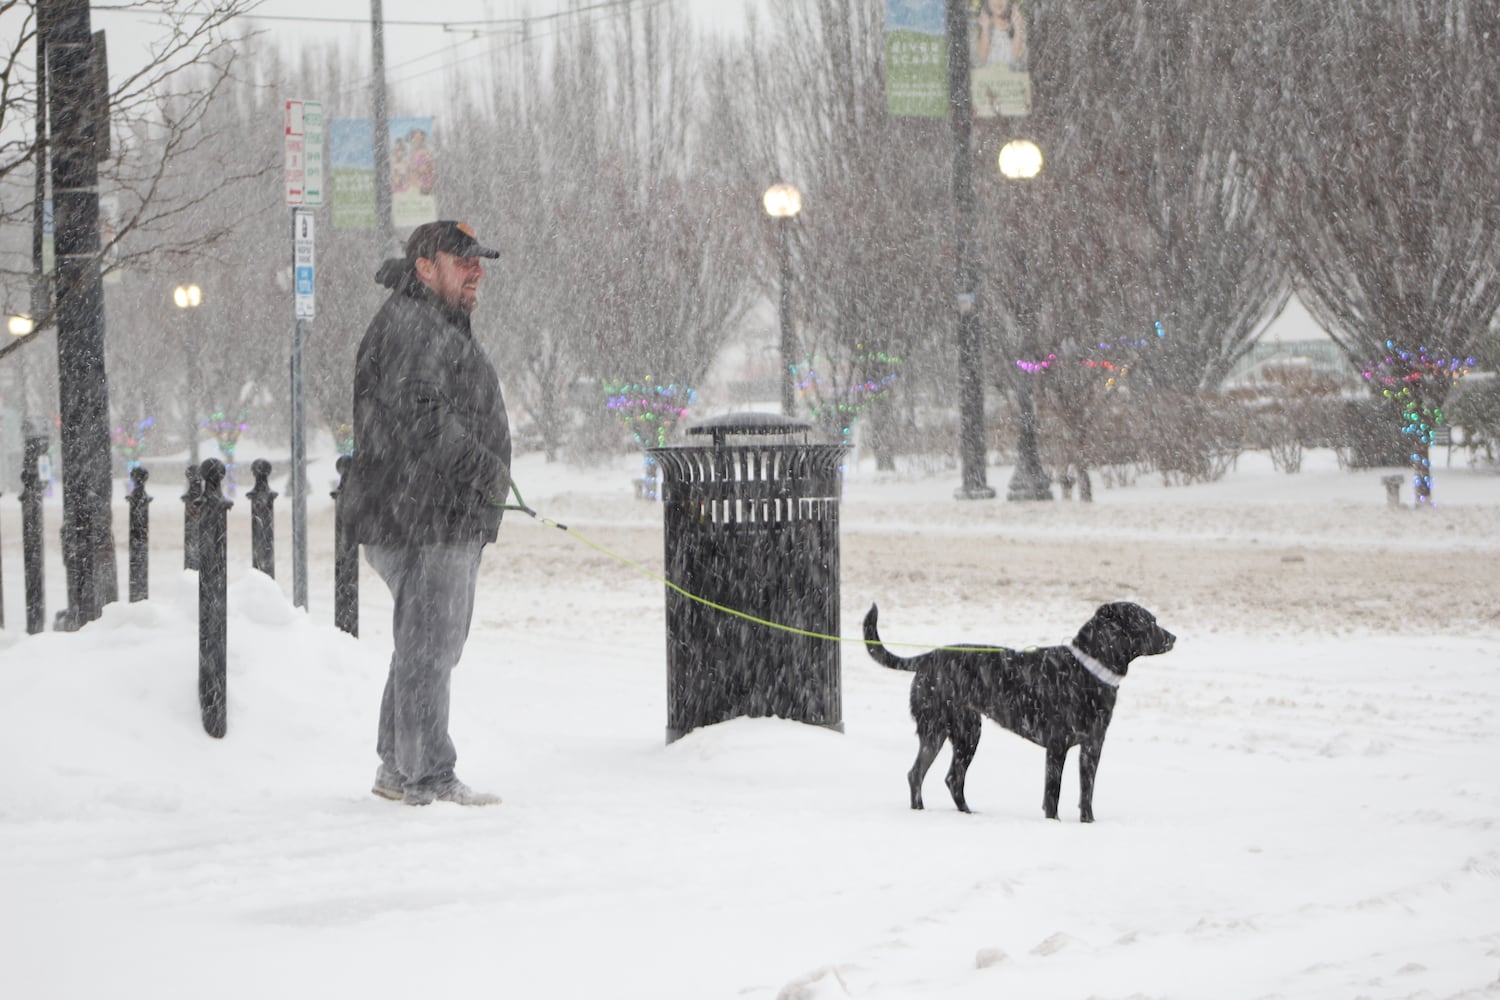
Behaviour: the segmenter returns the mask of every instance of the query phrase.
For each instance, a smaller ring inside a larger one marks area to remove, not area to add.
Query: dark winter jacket
[[[495,540],[510,482],[511,444],[507,414],[495,369],[472,336],[467,312],[447,308],[412,274],[388,275],[382,268],[382,282],[395,288],[368,328],[357,354],[354,389],[354,456],[344,489],[359,543],[393,546]]]

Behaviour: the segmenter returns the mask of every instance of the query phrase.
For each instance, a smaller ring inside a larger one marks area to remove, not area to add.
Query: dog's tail
[[[898,656],[887,650],[881,642],[877,630],[878,607],[873,603],[864,620],[863,627],[866,648],[870,656],[878,663],[886,667],[899,670],[910,671],[915,670],[907,659]]]

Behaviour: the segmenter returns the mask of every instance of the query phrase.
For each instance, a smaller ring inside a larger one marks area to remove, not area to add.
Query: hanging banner
[[[970,24],[971,90],[974,117],[1019,117],[1029,114],[1031,88],[1028,63],[1026,16],[1022,0],[973,0],[974,8]]]
[[[334,119],[328,122],[329,167],[332,180],[332,218],[335,229],[376,229],[375,177],[372,118],[352,119]],[[433,121],[432,116],[389,118],[392,219],[396,229],[409,229],[437,218],[435,191],[436,160],[432,141]]]
[[[946,10],[947,0],[886,0],[885,26],[887,105],[891,116],[944,118],[949,112]],[[969,8],[968,29],[972,107],[975,118],[1024,116],[1030,112],[1030,87],[1025,13],[1022,0],[965,0]]]
[[[890,115],[900,117],[946,117],[949,110],[945,0],[887,0],[885,26],[887,106]]]

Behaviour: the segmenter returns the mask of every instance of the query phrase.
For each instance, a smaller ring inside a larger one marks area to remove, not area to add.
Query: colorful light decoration
[[[862,412],[891,388],[900,376],[894,370],[882,377],[841,385],[821,374],[819,364],[832,368],[833,362],[816,355],[800,365],[790,366],[794,384],[806,402],[810,416],[820,424],[836,424],[843,439],[851,436],[854,422]],[[854,356],[852,362],[857,368],[868,369],[878,364],[897,368],[903,359],[883,351],[869,351]],[[863,350],[863,345],[856,345],[856,350]]]
[[[1136,351],[1147,347],[1165,338],[1165,330],[1161,321],[1154,321],[1153,328],[1155,337],[1132,338],[1122,337],[1109,341],[1099,342],[1095,347],[1096,351],[1103,354],[1126,351]],[[1115,388],[1128,372],[1128,365],[1121,363],[1117,364],[1103,358],[1088,357],[1077,359],[1081,365],[1105,373],[1107,388]],[[1060,361],[1055,353],[1049,353],[1044,360],[1016,359],[1016,366],[1029,374],[1041,374]]]
[[[1413,387],[1424,381],[1444,380],[1454,382],[1470,373],[1475,363],[1473,358],[1438,358],[1421,345],[1414,351],[1401,350],[1389,339],[1385,346],[1391,353],[1378,362],[1368,365],[1362,373],[1363,377],[1382,386],[1383,397],[1399,404],[1403,422],[1402,433],[1427,446],[1429,454],[1425,456],[1419,451],[1412,451],[1410,461],[1420,470],[1413,475],[1414,493],[1418,504],[1431,503],[1430,449],[1434,442],[1437,428],[1446,419],[1443,411],[1422,401]]]
[[[229,419],[223,411],[216,411],[200,425],[211,432],[224,459],[226,471],[225,484],[225,493],[234,496],[236,486],[234,454],[240,437],[249,427],[243,415],[238,419]]]
[[[335,444],[340,456],[352,456],[355,448],[354,429],[351,421],[343,421],[338,424],[334,433]]]
[[[144,451],[148,433],[154,426],[154,418],[146,417],[132,429],[128,430],[122,425],[112,428],[111,435],[112,444],[116,452],[125,463],[127,473],[140,465],[140,457]]]
[[[649,379],[643,382],[606,381],[603,387],[607,397],[606,407],[631,431],[636,442],[643,447],[664,447],[673,426],[687,415],[690,408],[696,401],[696,390],[676,383],[655,386]]]
[[[221,452],[225,457],[226,465],[231,464],[239,438],[248,427],[242,415],[239,419],[229,419],[223,411],[216,411],[200,425],[212,433]]]
[[[1048,369],[1056,360],[1056,354],[1049,354],[1045,360],[1039,362],[1020,359],[1016,361],[1017,366],[1023,370],[1031,374],[1038,374]]]

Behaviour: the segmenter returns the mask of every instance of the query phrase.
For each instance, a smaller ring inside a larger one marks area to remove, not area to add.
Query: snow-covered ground
[[[967,786],[974,816],[954,812],[941,782],[946,753],[928,777],[925,813],[908,810],[905,775],[915,751],[905,675],[877,667],[856,643],[843,646],[844,734],[775,719],[734,720],[666,745],[663,587],[568,534],[513,516],[486,557],[472,639],[455,679],[453,726],[466,781],[505,796],[499,808],[407,807],[371,797],[374,720],[389,653],[389,598],[366,568],[359,640],[332,629],[327,470],[313,470],[311,613],[292,609],[284,498],[275,582],[248,571],[248,503],[234,507],[227,738],[202,733],[196,699],[196,578],[181,566],[180,483],[153,481],[153,599],[114,606],[80,634],[23,635],[18,504],[0,506],[7,629],[0,640],[0,993],[15,998],[515,997],[786,998],[1479,998],[1500,992],[1500,475],[1439,462],[1436,510],[1388,509],[1378,470],[1345,474],[1327,453],[1311,453],[1301,475],[1282,476],[1253,454],[1220,484],[1171,489],[1146,476],[1129,488],[1097,487],[1093,505],[953,501],[953,469],[856,470],[842,504],[842,631],[853,638],[868,603],[879,600],[885,637],[918,645],[968,641],[1017,645],[1065,640],[1102,600],[1138,599],[1180,637],[1175,652],[1138,662],[1121,690],[1089,826],[1077,823],[1075,757],[1069,758],[1061,823],[1041,818],[1043,752],[989,723]],[[661,508],[632,496],[633,461],[582,470],[525,457],[516,472],[528,502],[597,546],[659,571]],[[49,614],[59,606],[63,577],[49,552]],[[1010,469],[988,470],[1002,496]]]

